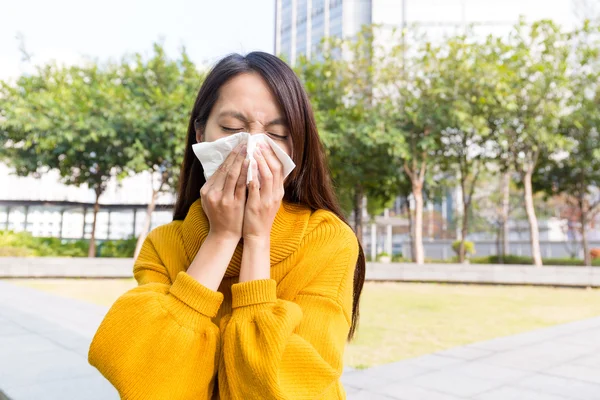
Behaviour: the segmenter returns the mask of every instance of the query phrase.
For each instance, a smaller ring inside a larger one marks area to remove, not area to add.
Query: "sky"
[[[119,58],[128,53],[137,52],[150,55],[153,42],[163,40],[168,54],[176,58],[180,46],[184,45],[193,61],[200,65],[212,65],[219,59],[232,52],[246,53],[255,50],[274,52],[275,0],[104,0],[100,1],[78,0],[0,0],[0,80],[10,79],[33,70],[32,64],[44,64],[53,59],[66,64],[80,63],[86,57],[106,61]],[[469,18],[477,20],[508,19],[503,14],[514,16],[515,10],[520,10],[535,18],[571,19],[575,8],[581,11],[593,9],[600,12],[600,0],[406,0],[408,18],[419,20],[460,19],[463,8]],[[17,36],[21,36],[28,53],[32,54],[32,63],[23,63]],[[399,9],[400,0],[377,0]]]
[[[34,64],[43,64],[53,59],[66,64],[77,63],[86,58],[94,58],[102,61],[119,58],[127,53],[138,52],[150,55],[153,42],[162,40],[169,55],[175,58],[181,45],[185,45],[188,55],[198,64],[212,65],[220,58],[232,52],[246,53],[255,50],[259,50],[274,53],[274,32],[275,0],[194,0],[105,0],[101,1],[75,0],[0,0],[0,80],[14,78],[31,67],[23,61],[17,36],[21,36]]]

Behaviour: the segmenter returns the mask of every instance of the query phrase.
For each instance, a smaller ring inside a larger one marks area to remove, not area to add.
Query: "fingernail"
[[[257,147],[255,150],[255,155],[258,155],[260,158],[262,155],[261,150]]]

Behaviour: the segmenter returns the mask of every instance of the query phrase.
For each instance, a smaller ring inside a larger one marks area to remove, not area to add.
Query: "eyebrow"
[[[246,117],[242,114],[238,112],[232,111],[224,111],[219,114],[219,118],[226,116],[229,116],[237,119],[245,123],[249,123]],[[279,125],[286,126],[285,119],[281,117],[279,117],[267,123],[265,126]]]

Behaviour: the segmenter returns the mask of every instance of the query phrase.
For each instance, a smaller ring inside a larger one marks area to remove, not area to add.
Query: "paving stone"
[[[93,377],[86,377],[61,380],[31,385],[16,387],[6,391],[7,396],[15,400],[63,400],[67,399],[98,400],[119,400],[119,395],[114,387],[100,375]]]
[[[513,381],[531,374],[531,372],[513,368],[492,365],[479,361],[471,361],[459,365],[455,365],[450,369],[453,373],[468,377],[483,379],[501,382],[506,382]]]
[[[461,359],[439,355],[437,354],[431,354],[408,360],[413,364],[417,366],[434,370],[440,369],[462,363],[464,361]]]
[[[542,374],[533,374],[513,383],[512,386],[516,386],[536,391],[565,397],[570,399],[583,400],[598,400],[600,397],[600,385],[581,381],[576,379],[572,379]]]
[[[600,351],[589,355],[581,357],[571,361],[571,364],[582,365],[586,366],[600,369]]]
[[[341,381],[345,387],[350,388],[363,390],[366,389],[371,389],[375,387],[380,386],[386,385],[392,383],[390,380],[368,375],[362,374],[348,374],[342,376]]]
[[[536,371],[553,367],[588,353],[590,349],[584,346],[554,341],[541,342],[541,343],[502,352],[479,359],[480,362],[531,371]]]
[[[600,350],[600,328],[595,328],[593,329],[589,329],[587,330],[558,338],[558,342],[579,345],[587,346],[587,347]]]
[[[501,387],[475,396],[473,399],[478,400],[567,400],[569,398],[560,396],[542,393],[536,391],[514,387]]]
[[[411,384],[425,388],[456,396],[472,396],[503,385],[500,381],[467,376],[463,374],[455,373],[451,367],[442,371],[437,371],[421,375],[410,380]]]
[[[77,333],[67,330],[63,330],[61,331],[50,331],[42,333],[44,337],[54,342],[59,346],[66,349],[72,350],[78,353],[79,355],[87,357],[87,351],[91,343],[91,337],[85,337]],[[84,353],[81,353],[81,349],[84,349]]]
[[[476,348],[470,348],[462,346],[460,347],[452,348],[447,350],[436,353],[437,355],[450,357],[462,359],[467,360],[471,360],[483,357],[489,355],[493,353],[493,351],[484,349]]]
[[[558,334],[549,329],[542,329],[516,335],[498,338],[486,341],[474,343],[464,347],[496,351],[505,351],[536,344],[557,337],[562,336],[562,333]]]
[[[13,387],[23,386],[42,383],[51,381],[75,378],[86,376],[93,376],[97,374],[97,370],[91,366],[81,357],[73,352],[60,348],[46,352],[41,352],[29,357],[24,357],[20,354],[16,355],[12,355],[0,363],[0,382],[3,389],[8,390]]]
[[[395,398],[379,394],[374,393],[369,391],[363,391],[356,392],[348,395],[347,398],[349,400],[396,400]]]
[[[412,361],[415,359],[411,359],[374,367],[361,371],[355,371],[354,375],[359,373],[368,378],[371,377],[386,380],[392,382],[397,381],[416,376],[432,371],[433,369],[417,365]]]
[[[565,364],[554,367],[548,370],[544,371],[546,374],[570,378],[593,383],[600,384],[600,369],[581,365],[569,364]],[[600,392],[598,396],[600,399]]]
[[[376,389],[373,391],[378,394],[383,394],[395,399],[404,400],[459,400],[463,397],[458,397],[433,390],[420,387],[401,382],[400,383],[396,383]]]
[[[57,348],[57,344],[37,334],[25,334],[27,335],[11,336],[0,336],[0,360],[3,360],[4,358],[14,354],[20,355],[24,357],[31,357],[34,353],[54,350]]]
[[[0,322],[0,336],[17,336],[26,334],[30,333],[30,332],[26,330],[19,325],[11,321],[5,320],[4,322]]]

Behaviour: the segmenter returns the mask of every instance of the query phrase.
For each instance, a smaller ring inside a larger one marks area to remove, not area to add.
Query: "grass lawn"
[[[350,366],[363,368],[421,355],[465,344],[600,315],[600,290],[515,286],[495,286],[377,282],[366,282],[361,300],[361,319],[357,336],[347,349],[345,363]],[[19,279],[8,282],[108,306],[121,294],[137,284],[133,279],[47,279],[27,280]]]

